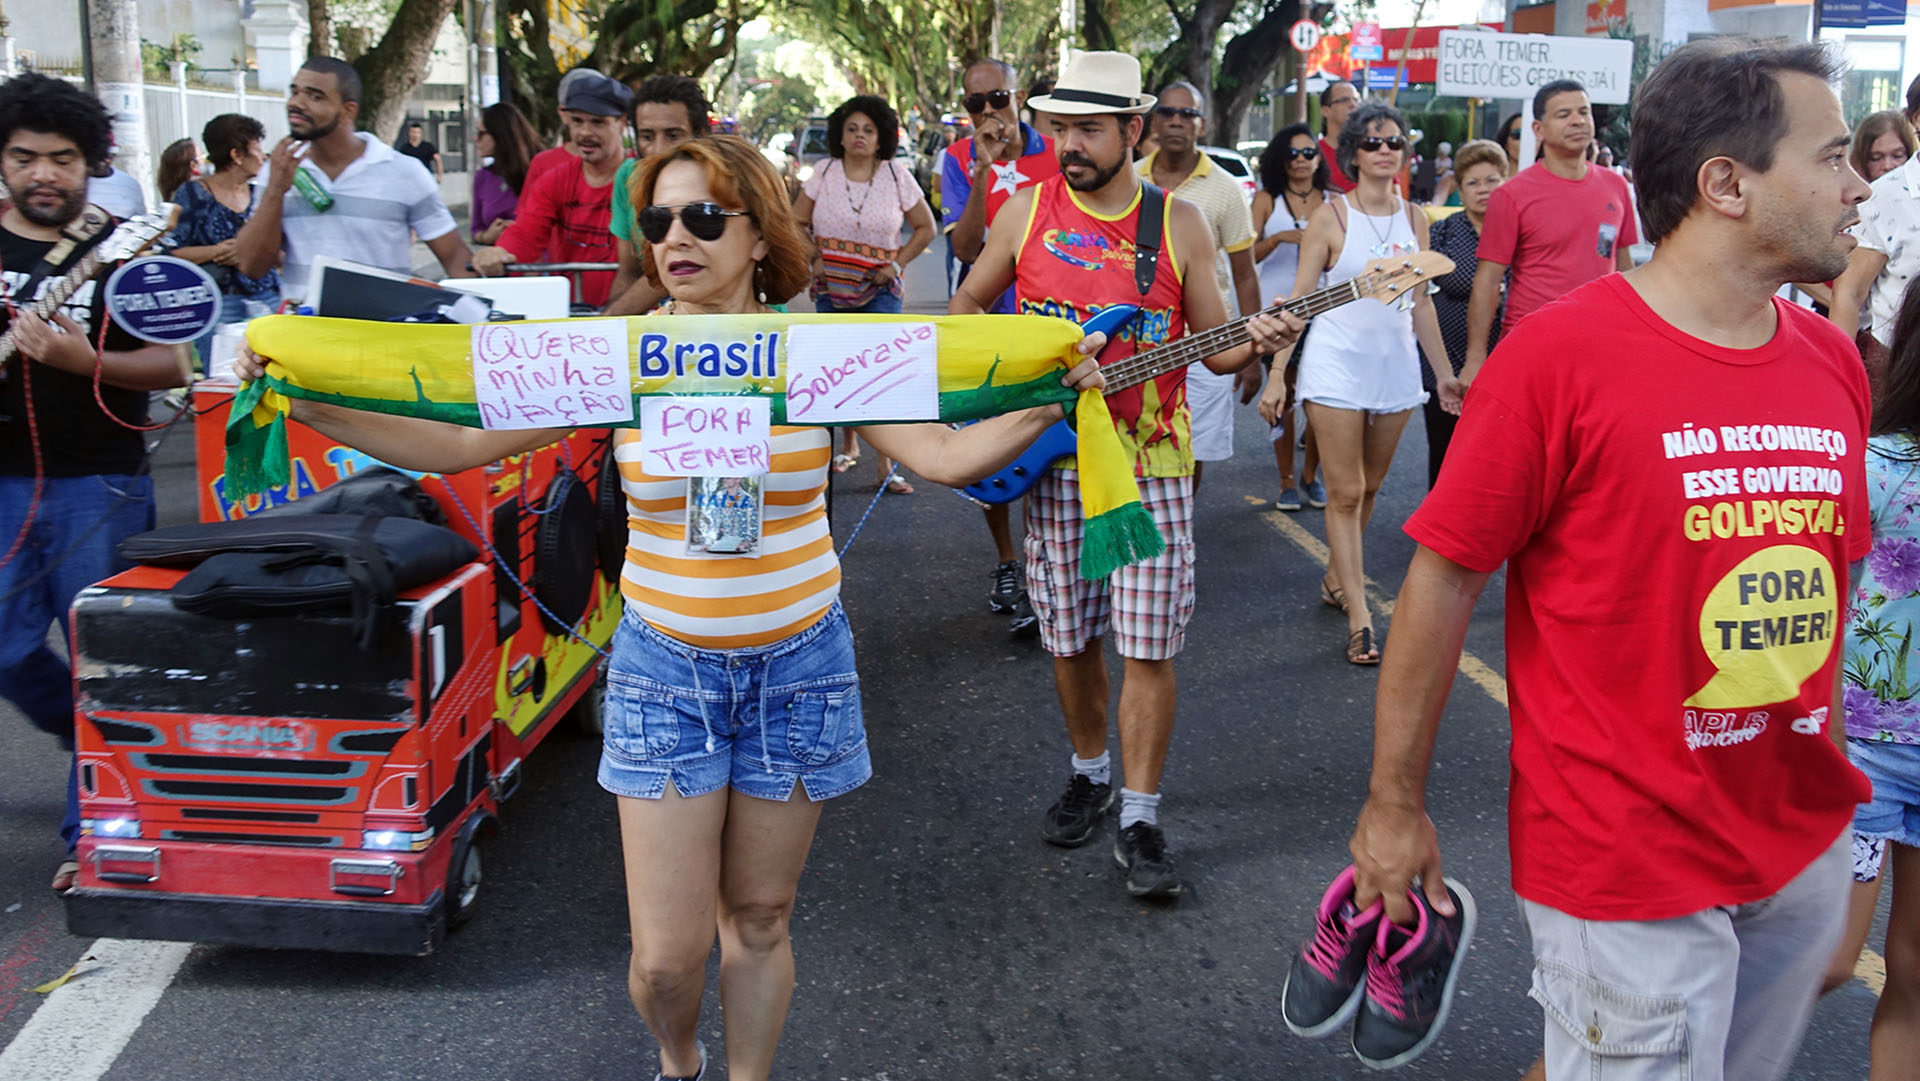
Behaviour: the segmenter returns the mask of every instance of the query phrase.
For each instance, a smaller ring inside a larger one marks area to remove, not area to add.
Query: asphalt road
[[[1365,785],[1374,672],[1343,663],[1344,621],[1316,599],[1321,514],[1273,512],[1274,471],[1263,427],[1249,407],[1239,412],[1234,459],[1210,466],[1198,502],[1198,608],[1179,668],[1179,718],[1163,790],[1162,819],[1190,892],[1172,907],[1136,903],[1122,892],[1107,827],[1088,848],[1063,852],[1039,841],[1038,815],[1064,782],[1068,752],[1043,652],[986,611],[992,551],[974,506],[926,482],[914,496],[883,498],[846,556],[845,600],[858,640],[876,778],[825,813],[793,919],[800,976],[777,1073],[791,1079],[1368,1077],[1340,1038],[1314,1043],[1289,1036],[1276,1013],[1282,976],[1325,882],[1338,870]],[[429,959],[400,959],[196,946],[105,1075],[115,1081],[388,1078],[549,1079],[651,1077],[655,1049],[625,996],[627,932],[613,800],[594,784],[596,744],[558,736],[529,762],[523,789],[505,808],[480,914]],[[1481,919],[1447,1035],[1406,1076],[1504,1081],[1519,1075],[1539,1048],[1541,1013],[1527,998],[1528,964],[1509,888],[1504,816],[1506,715],[1499,701],[1501,589],[1498,579],[1482,602],[1466,646],[1492,672],[1457,683],[1439,742],[1430,798],[1448,869],[1477,895]],[[0,707],[0,1047],[10,1043],[43,999],[30,989],[63,973],[89,946],[65,932],[59,905],[44,885],[59,857],[55,839],[64,763],[51,742]],[[1858,982],[1821,1002],[1794,1078],[1863,1079],[1872,992]],[[1408,431],[1368,539],[1369,571],[1389,596],[1413,549],[1398,527],[1424,492],[1424,439],[1417,419]],[[191,518],[190,445],[180,432],[156,456],[164,521]],[[837,480],[836,535],[844,542],[874,493],[870,461]],[[916,296],[939,291],[937,252],[911,269]],[[723,1051],[717,1001],[711,991],[701,1032],[718,1059]]]

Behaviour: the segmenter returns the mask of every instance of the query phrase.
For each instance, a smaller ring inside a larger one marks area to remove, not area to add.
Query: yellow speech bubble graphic
[[[1838,630],[1838,600],[1832,566],[1818,551],[1799,545],[1777,545],[1756,552],[1732,568],[1703,600],[1699,624],[1702,646],[1717,671],[1707,684],[1685,701],[1684,705],[1712,709],[1748,708],[1779,703],[1797,697],[1802,683],[1827,661]]]

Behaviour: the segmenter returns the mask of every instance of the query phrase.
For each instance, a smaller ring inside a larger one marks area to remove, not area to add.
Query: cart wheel
[[[577,731],[597,739],[604,735],[604,718],[603,711],[606,687],[605,669],[603,665],[587,689],[572,707],[570,719]]]
[[[474,916],[482,895],[483,875],[482,847],[480,843],[482,832],[477,823],[468,829],[456,846],[450,866],[446,892],[447,924],[450,930],[464,925]]]

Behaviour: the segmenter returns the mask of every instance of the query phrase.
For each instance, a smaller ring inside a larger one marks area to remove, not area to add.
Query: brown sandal
[[[1320,586],[1320,595],[1322,603],[1327,606],[1344,611],[1346,610],[1346,601],[1343,590],[1336,586],[1331,586],[1323,576]]]
[[[1380,656],[1373,639],[1373,627],[1364,626],[1351,632],[1347,638],[1346,651],[1346,659],[1351,664],[1363,666],[1374,666],[1380,664]]]

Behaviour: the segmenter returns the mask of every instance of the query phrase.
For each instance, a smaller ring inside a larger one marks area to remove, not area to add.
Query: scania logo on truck
[[[196,749],[216,751],[308,752],[315,748],[315,732],[311,726],[298,723],[194,721],[179,732],[183,744]]]

